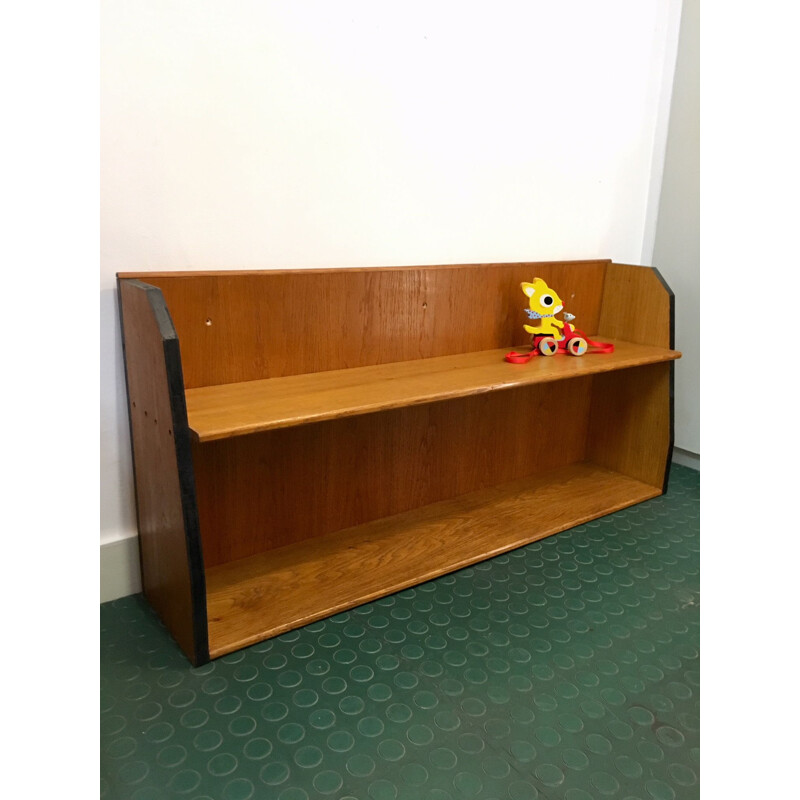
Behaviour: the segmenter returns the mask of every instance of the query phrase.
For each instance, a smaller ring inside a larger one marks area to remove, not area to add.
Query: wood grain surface
[[[660,494],[660,490],[589,464],[575,464],[536,479],[526,479],[488,489],[369,524],[210,569],[208,573],[208,603],[210,651],[212,658],[484,559]]]
[[[621,373],[613,378],[598,376],[594,391],[589,432],[588,451],[597,463],[657,486],[664,488],[673,445],[673,403],[674,362]],[[606,271],[599,327],[601,336],[619,337],[627,341],[655,347],[671,348],[674,338],[674,297],[655,269],[632,265],[611,263]]]
[[[529,339],[523,328],[527,303],[519,284],[540,276],[556,289],[564,301],[566,310],[576,315],[576,325],[590,335],[596,332],[607,260],[596,261],[428,266],[392,268],[227,272],[121,273],[119,277],[135,277],[162,289],[180,340],[186,389],[471,352],[524,345]]]
[[[591,376],[391,410],[195,445],[193,450],[205,563],[211,566],[328,533],[530,475],[541,474],[584,459],[591,394]]]
[[[653,269],[597,261],[355,269],[222,272],[124,273],[120,278],[145,593],[189,656],[198,659],[197,613],[192,614],[193,568],[204,562],[203,596],[207,587],[208,653],[214,657],[655,496],[661,493],[671,447],[673,362],[680,354],[671,350],[673,298]],[[527,349],[525,298],[518,284],[540,276],[560,294],[577,327],[592,338],[616,343],[616,353],[535,359],[524,365],[504,362],[506,351]],[[162,291],[177,335],[166,346],[147,297]],[[185,401],[186,454],[179,457],[175,444],[175,404]],[[186,500],[194,497],[203,541],[186,539]],[[183,385],[165,366],[165,355],[183,364]]]
[[[598,328],[598,335],[656,347],[671,349],[672,297],[653,268],[622,264],[610,263],[606,270],[601,311]]]
[[[186,392],[189,425],[198,441],[203,442],[325,420],[510,388],[585,376],[674,359],[681,355],[673,351],[616,341],[614,353],[580,356],[559,355],[551,358],[537,357],[527,364],[512,364],[504,361],[506,349],[486,351],[411,361],[193,389]]]
[[[177,341],[170,329],[168,314],[157,291],[135,281],[119,281],[119,291],[122,320],[143,589],[144,594],[188,657],[196,664],[207,660],[207,626],[205,612],[205,583],[199,539],[191,465],[182,463],[177,454],[184,448],[186,457],[190,458],[189,435],[180,387],[180,363]]]
[[[609,375],[599,375],[594,379],[587,447],[588,456],[596,463],[660,488],[663,484],[671,447],[670,363],[652,365]]]

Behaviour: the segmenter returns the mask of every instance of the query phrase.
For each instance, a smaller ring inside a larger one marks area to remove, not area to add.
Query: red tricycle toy
[[[574,315],[564,313],[565,324],[563,330],[563,338],[559,341],[551,335],[532,335],[532,348],[542,355],[547,356],[553,356],[560,350],[574,356],[581,356],[588,351],[588,344],[586,338],[570,322]]]
[[[524,310],[531,320],[539,320],[538,326],[524,325],[525,331],[531,334],[531,353],[523,354],[512,351],[505,356],[505,360],[512,363],[526,363],[536,355],[553,356],[559,353],[565,353],[575,356],[583,356],[586,352],[601,353],[611,353],[614,349],[614,344],[593,342],[572,324],[576,316],[565,312],[561,321],[555,316],[564,309],[559,296],[540,278],[534,278],[533,283],[521,283],[522,292],[529,298],[529,308]]]

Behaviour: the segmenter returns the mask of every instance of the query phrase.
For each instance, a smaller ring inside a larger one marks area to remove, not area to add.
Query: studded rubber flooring
[[[194,800],[455,800],[562,800],[689,800],[699,795],[699,472],[673,464],[668,494],[482,563],[237,652],[197,669],[191,667],[139,594],[101,605],[101,797],[105,800],[179,798]]]

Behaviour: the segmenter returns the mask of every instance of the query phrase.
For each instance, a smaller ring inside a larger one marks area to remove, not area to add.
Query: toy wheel
[[[569,353],[574,356],[582,356],[586,351],[588,347],[586,340],[581,337],[574,337],[568,342],[567,347]]]
[[[555,355],[558,349],[558,346],[556,342],[553,338],[547,337],[539,341],[538,348],[540,353],[545,356],[551,356]]]

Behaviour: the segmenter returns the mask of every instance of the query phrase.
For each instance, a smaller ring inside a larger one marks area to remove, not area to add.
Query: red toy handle
[[[614,352],[614,345],[611,343],[596,342],[585,337],[584,337],[590,349],[586,352],[599,353],[610,353]]]
[[[535,349],[527,354],[522,354],[512,351],[505,355],[505,361],[512,363],[526,363],[539,353]]]

